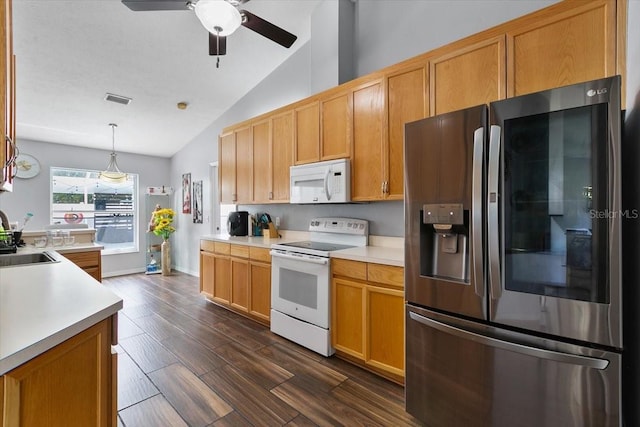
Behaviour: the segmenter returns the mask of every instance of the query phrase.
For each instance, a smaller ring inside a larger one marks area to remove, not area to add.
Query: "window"
[[[104,245],[104,254],[138,252],[138,197],[138,174],[129,174],[126,183],[109,183],[98,179],[99,171],[51,167],[51,224],[84,224],[96,230],[96,243]]]

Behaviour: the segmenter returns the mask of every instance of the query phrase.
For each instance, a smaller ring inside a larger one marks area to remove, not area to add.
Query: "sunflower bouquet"
[[[154,234],[162,237],[165,241],[168,240],[171,234],[176,231],[175,227],[172,225],[175,214],[174,210],[167,208],[158,208],[153,212],[151,221],[152,223],[151,230]]]

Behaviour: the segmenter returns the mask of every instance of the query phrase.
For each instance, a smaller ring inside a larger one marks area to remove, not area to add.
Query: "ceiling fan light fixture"
[[[112,127],[112,151],[110,154],[110,160],[106,170],[100,172],[99,179],[106,182],[115,183],[121,183],[125,182],[128,178],[128,174],[121,171],[117,165],[115,147],[115,127],[117,127],[117,124],[111,123],[108,125]]]
[[[210,33],[220,36],[228,36],[238,29],[242,22],[242,18],[237,8],[225,0],[199,0],[195,5],[195,13],[202,24]]]

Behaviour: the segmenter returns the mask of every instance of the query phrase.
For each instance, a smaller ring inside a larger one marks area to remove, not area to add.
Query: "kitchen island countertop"
[[[118,312],[123,306],[122,299],[106,288],[73,263],[49,248],[38,249],[30,247],[20,249],[18,253],[39,252],[51,252],[58,262],[7,267],[0,268],[0,375],[5,373],[43,353],[84,330]],[[101,246],[92,244],[55,248],[61,251],[100,250]]]

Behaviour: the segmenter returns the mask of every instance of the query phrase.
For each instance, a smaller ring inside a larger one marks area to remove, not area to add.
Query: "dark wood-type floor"
[[[118,378],[118,425],[127,427],[220,426],[393,426],[420,425],[415,419],[404,411],[403,388],[335,357],[326,358],[271,333],[268,328],[230,312],[204,300],[198,293],[198,278],[179,273],[168,276],[139,274],[104,279],[102,283],[124,299],[124,309],[119,313]]]

